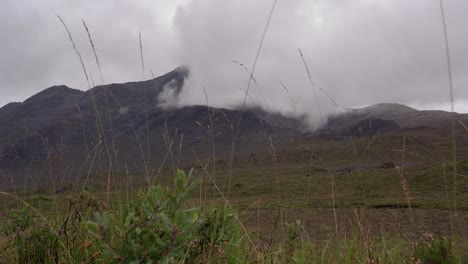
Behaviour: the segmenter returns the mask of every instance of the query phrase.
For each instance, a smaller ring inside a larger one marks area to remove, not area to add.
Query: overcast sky
[[[52,85],[63,84],[86,91],[87,84],[65,31],[57,18],[59,13],[68,26],[89,70],[98,84],[99,76],[81,19],[85,20],[92,34],[101,63],[105,83],[143,80],[139,54],[138,33],[142,35],[147,79],[151,77],[150,68],[157,77],[181,65],[187,65],[193,73],[181,96],[180,104],[206,104],[202,86],[206,89],[210,105],[230,107],[240,104],[244,98],[249,76],[245,69],[232,61],[237,61],[251,69],[272,6],[273,0],[71,0],[1,0],[0,5],[0,106],[12,101],[20,101]],[[278,0],[264,41],[255,72],[258,87],[253,84],[250,89],[251,97],[246,101],[287,113],[294,111],[289,95],[279,83],[284,83],[288,88],[297,112],[315,113],[317,109],[313,92],[298,50],[302,49],[313,79],[323,90],[317,89],[318,100],[324,112],[331,113],[335,108],[324,92],[328,93],[341,108],[356,107],[385,102],[402,103],[421,108],[450,109],[447,70],[439,0]],[[454,85],[455,111],[468,113],[468,15],[468,0],[444,0],[451,53]]]

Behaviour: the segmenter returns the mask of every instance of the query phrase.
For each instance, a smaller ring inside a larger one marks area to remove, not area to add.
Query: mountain
[[[233,138],[237,135],[236,150],[246,151],[268,141],[268,137],[275,139],[299,136],[304,126],[300,121],[277,114],[271,114],[259,109],[232,110],[202,106],[190,106],[179,108],[162,108],[168,98],[179,94],[189,73],[188,69],[180,67],[160,77],[148,81],[105,85],[96,87],[87,91],[82,91],[63,86],[51,87],[29,98],[21,103],[11,103],[0,108],[0,178],[3,183],[13,174],[15,183],[22,183],[34,173],[39,180],[56,175],[70,178],[80,175],[105,171],[110,167],[114,171],[141,171],[145,169],[156,169],[163,163],[176,158],[179,163],[193,162],[197,159],[206,159],[213,150],[220,155],[229,153],[232,147]],[[242,121],[237,129],[241,117]]]
[[[83,92],[63,85],[50,87],[20,103],[11,103],[0,108],[0,185],[22,184],[33,179],[36,184],[45,184],[58,177],[61,181],[82,176],[106,173],[110,170],[114,172],[129,172],[156,171],[165,166],[189,167],[196,166],[214,156],[223,163],[230,159],[235,140],[235,155],[246,159],[239,159],[238,165],[246,166],[254,156],[255,164],[270,160],[272,147],[276,148],[278,161],[292,159],[307,163],[311,155],[302,144],[307,144],[312,148],[322,148],[322,152],[337,157],[342,154],[336,152],[336,146],[343,146],[343,139],[352,137],[363,138],[379,135],[390,135],[385,149],[386,153],[394,140],[390,137],[402,138],[406,136],[415,142],[419,142],[436,153],[441,145],[446,152],[450,147],[451,122],[452,114],[444,111],[420,111],[400,104],[379,104],[359,109],[349,109],[329,118],[327,124],[316,132],[306,132],[307,126],[300,120],[265,111],[258,108],[249,108],[241,110],[216,108],[198,105],[170,109],[171,100],[176,100],[189,74],[189,69],[180,67],[162,76],[148,81],[101,85]],[[468,114],[455,114],[457,143],[468,147],[468,135],[463,124],[468,125]],[[299,146],[295,142],[303,142]]]
[[[401,131],[419,131],[423,130],[442,131],[450,130],[451,126],[452,114],[448,112],[435,110],[417,110],[407,106],[399,104],[387,103],[382,103],[358,109],[350,109],[337,115],[330,117],[328,123],[321,131],[321,133],[327,132],[337,135],[345,135],[362,136]],[[468,124],[468,115],[455,113],[455,125],[457,129],[463,130],[463,124]]]

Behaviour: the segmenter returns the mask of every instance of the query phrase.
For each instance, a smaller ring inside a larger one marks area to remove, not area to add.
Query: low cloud
[[[179,104],[179,95],[180,89],[178,81],[174,79],[168,83],[163,86],[162,90],[158,95],[157,99],[158,101],[157,105],[163,109],[167,109],[173,107],[177,107]]]

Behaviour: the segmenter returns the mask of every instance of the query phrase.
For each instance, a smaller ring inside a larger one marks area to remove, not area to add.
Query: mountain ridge
[[[86,91],[82,91],[63,86],[53,86],[30,97],[21,103],[14,103],[0,109],[0,166],[1,170],[11,172],[38,171],[49,163],[60,164],[61,168],[49,173],[60,174],[65,167],[83,167],[76,162],[84,162],[94,155],[108,165],[92,168],[95,173],[104,167],[111,166],[113,170],[122,170],[127,168],[133,171],[142,169],[142,163],[148,163],[148,166],[156,167],[165,160],[171,145],[181,145],[189,142],[187,153],[178,153],[182,163],[193,160],[193,151],[201,158],[207,157],[209,144],[215,143],[220,154],[230,150],[236,126],[242,117],[242,122],[238,132],[238,148],[243,149],[265,141],[267,133],[272,139],[300,135],[301,122],[278,115],[271,115],[260,109],[250,110],[223,109],[204,106],[192,106],[164,109],[160,107],[159,96],[165,89],[171,89],[176,96],[180,92],[189,73],[186,68],[178,68],[164,75],[147,81],[102,85]],[[77,171],[76,175],[84,172]]]
[[[161,107],[160,94],[170,88],[176,95],[180,93],[190,73],[187,68],[178,68],[157,78],[139,82],[115,83],[98,86],[86,91],[82,91],[62,85],[50,87],[30,97],[21,103],[10,103],[0,109],[0,179],[19,174],[15,179],[20,182],[26,179],[31,171],[41,174],[40,179],[50,175],[67,175],[67,177],[76,177],[85,173],[98,173],[109,168],[115,171],[140,171],[159,167],[166,162],[168,154],[177,156],[177,164],[193,163],[195,159],[206,159],[215,152],[217,157],[229,155],[233,147],[233,140],[237,132],[236,153],[250,153],[260,148],[269,148],[278,142],[285,142],[296,139],[313,138],[320,139],[326,134],[339,138],[351,136],[365,137],[388,133],[398,133],[410,129],[435,129],[442,133],[450,128],[451,113],[440,111],[421,111],[399,104],[379,104],[359,109],[352,109],[329,118],[325,126],[311,134],[303,120],[284,116],[279,113],[270,113],[260,108],[228,109],[197,105],[166,109]],[[468,123],[468,115],[456,114],[457,121]],[[98,159],[100,164],[90,165],[91,160]]]

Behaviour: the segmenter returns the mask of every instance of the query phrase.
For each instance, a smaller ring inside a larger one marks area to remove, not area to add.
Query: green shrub
[[[4,249],[9,248],[14,248],[16,253],[15,262],[20,263],[53,263],[58,261],[59,250],[60,252],[57,234],[53,230],[53,221],[47,222],[26,206],[23,206],[16,209],[13,209],[8,221],[5,225],[2,225],[2,235],[13,238],[10,243],[7,244]]]
[[[17,208],[13,209],[6,225],[2,226],[2,231],[5,232],[14,232],[18,229],[20,230],[24,230],[30,226],[35,222],[36,217],[30,209],[25,206],[24,206]]]
[[[176,188],[172,191],[159,186],[153,187],[144,192],[140,192],[138,199],[126,206],[121,215],[104,212],[96,213],[93,220],[88,222],[89,231],[95,239],[94,247],[96,251],[94,256],[106,262],[121,263],[149,263],[198,262],[202,260],[211,261],[214,257],[218,260],[224,259],[231,263],[230,257],[233,253],[230,243],[240,245],[240,230],[232,212],[226,207],[219,209],[211,209],[203,212],[199,207],[187,208],[186,203],[191,197],[192,192],[197,185],[197,181],[190,181],[190,173],[188,179],[183,171],[179,171],[174,184]]]
[[[39,212],[28,205],[13,210],[7,222],[1,226],[2,235],[9,238],[8,242],[3,249],[15,250],[9,252],[15,252],[14,262],[21,263],[68,263],[73,262],[80,263],[89,261],[84,245],[86,244],[87,228],[83,225],[83,221],[89,219],[90,213],[97,210],[97,200],[86,193],[82,193],[76,198],[68,197],[69,205],[68,212],[61,216],[46,217]]]
[[[300,234],[302,226],[302,225],[299,219],[294,222],[290,223],[286,223],[287,231],[286,250],[286,256],[288,260],[291,259],[297,248],[300,237]]]
[[[413,253],[413,259],[417,262],[425,264],[425,263],[432,264],[443,264],[458,263],[452,251],[452,245],[449,239],[442,237],[434,236],[430,234],[425,234],[419,243],[415,243],[415,247]]]
[[[59,243],[57,235],[53,232],[50,224],[39,222],[24,230],[19,228],[16,235],[15,244],[18,256],[17,263],[59,263],[59,253],[63,251]]]

